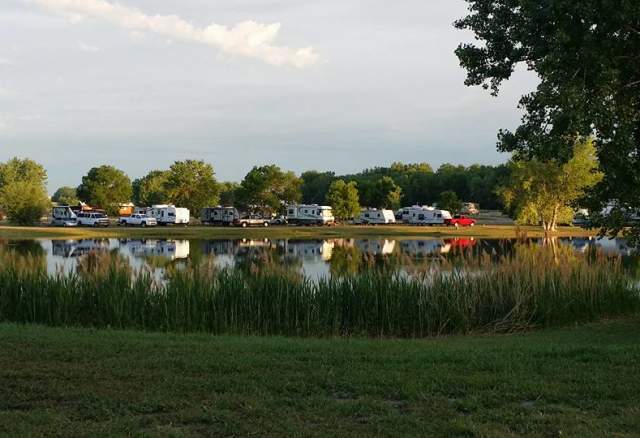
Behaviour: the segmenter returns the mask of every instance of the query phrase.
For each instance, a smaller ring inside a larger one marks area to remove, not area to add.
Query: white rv
[[[360,214],[359,218],[355,223],[364,224],[392,224],[396,222],[396,219],[393,211],[384,209],[363,209]]]
[[[302,225],[331,225],[335,223],[335,219],[332,212],[332,208],[329,206],[321,206],[313,204],[314,205],[291,205],[287,207],[287,214],[286,218],[288,223]]]
[[[148,215],[156,219],[158,225],[188,225],[190,220],[190,213],[188,209],[184,208],[180,208],[173,205],[154,205],[146,211]]]
[[[203,224],[218,225],[224,225],[229,226],[233,225],[236,220],[240,218],[240,215],[237,209],[233,207],[208,207],[203,209],[201,213],[201,220]]]
[[[52,209],[52,219],[51,226],[73,227],[78,225],[77,215],[75,213],[69,206],[57,206]]]
[[[446,220],[453,218],[450,212],[446,210],[442,210],[426,206],[414,206],[412,207],[402,209],[402,219],[403,223],[414,225],[444,225]]]

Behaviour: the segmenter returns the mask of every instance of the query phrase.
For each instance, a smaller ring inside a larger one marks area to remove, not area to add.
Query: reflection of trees
[[[11,269],[21,273],[28,272],[46,272],[47,264],[46,252],[40,242],[35,240],[22,240],[16,241],[0,240],[0,270],[5,269]]]
[[[351,246],[338,246],[333,249],[332,255],[329,261],[331,276],[342,276],[359,273],[363,261],[361,256],[361,252],[357,247]]]
[[[132,269],[128,258],[116,249],[107,252],[99,251],[93,251],[79,258],[77,262],[76,269],[77,274],[84,276],[93,276],[104,277],[116,272],[121,273],[132,274]]]
[[[292,275],[297,277],[302,275],[302,259],[288,256],[282,249],[268,241],[259,245],[255,244],[242,246],[238,248],[234,257],[234,264],[235,268],[249,274],[257,274],[276,273]]]

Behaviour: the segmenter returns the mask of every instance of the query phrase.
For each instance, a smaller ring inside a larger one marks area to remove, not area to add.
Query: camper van
[[[392,224],[396,222],[396,219],[393,211],[384,209],[377,209],[363,209],[361,212],[359,217],[356,221],[356,223],[361,224],[370,224],[374,225],[383,224]]]
[[[52,219],[51,226],[74,227],[78,225],[77,216],[75,212],[68,206],[57,206],[52,209]]]
[[[450,212],[446,210],[442,210],[426,206],[415,206],[403,209],[401,214],[403,223],[414,225],[444,225],[449,220],[453,218]]]
[[[240,217],[239,213],[237,209],[233,207],[223,207],[220,206],[216,207],[210,207],[204,208],[201,212],[201,220],[203,224],[216,225],[222,225],[229,226],[233,225],[234,221]]]
[[[188,209],[184,208],[180,208],[173,205],[153,205],[147,212],[148,216],[154,217],[157,221],[158,225],[188,225],[190,220],[190,213]]]
[[[287,214],[286,218],[288,223],[302,225],[331,225],[335,224],[335,219],[333,215],[332,208],[329,206],[321,206],[315,204],[311,205],[291,205],[287,207]]]

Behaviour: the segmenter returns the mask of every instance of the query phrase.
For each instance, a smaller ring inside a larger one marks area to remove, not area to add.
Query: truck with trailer
[[[450,212],[446,210],[442,210],[427,206],[414,206],[404,208],[399,211],[399,214],[403,223],[413,225],[445,225],[447,220],[449,220],[453,218]]]
[[[201,212],[201,223],[207,225],[213,225],[232,226],[235,220],[240,218],[240,215],[237,209],[233,207],[226,207],[218,206],[216,207],[206,207]]]
[[[141,226],[139,227],[156,226],[158,221],[153,217],[140,213],[134,213],[128,216],[123,216],[119,218],[118,224],[122,226]]]
[[[302,225],[315,225],[319,226],[328,225],[335,225],[335,220],[331,206],[321,206],[316,204],[308,205],[301,205],[295,204],[287,206],[287,210],[286,219],[289,224]]]

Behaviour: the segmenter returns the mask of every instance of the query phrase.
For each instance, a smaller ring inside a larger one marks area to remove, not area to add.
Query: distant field
[[[397,225],[385,226],[362,226],[344,225],[332,227],[304,227],[286,226],[244,229],[240,228],[195,226],[181,227],[128,228],[114,226],[104,229],[83,228],[23,227],[0,225],[0,238],[11,239],[51,238],[56,239],[109,238],[156,238],[179,239],[294,238],[306,239],[321,238],[365,238],[369,237],[422,238],[469,237],[486,238],[514,238],[518,236],[541,237],[545,235],[540,227],[518,227],[511,225],[478,225],[474,227],[456,229],[451,227],[424,227]],[[572,227],[561,227],[555,235],[561,237],[596,236],[598,231]]]
[[[432,340],[311,339],[236,337],[53,328],[0,324],[0,436],[385,436],[482,436],[501,437],[524,436],[628,437],[640,435],[639,318],[633,318],[516,335],[450,337]]]

